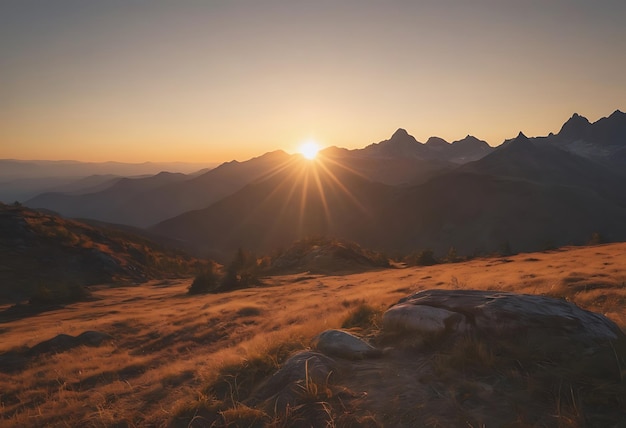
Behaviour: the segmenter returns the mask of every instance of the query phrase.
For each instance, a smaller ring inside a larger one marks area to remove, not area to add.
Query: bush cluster
[[[250,252],[240,248],[236,253],[232,261],[225,268],[222,273],[216,265],[212,265],[207,268],[198,274],[188,289],[188,294],[197,294],[232,291],[232,290],[257,286],[261,285],[260,275],[260,267],[256,257]]]

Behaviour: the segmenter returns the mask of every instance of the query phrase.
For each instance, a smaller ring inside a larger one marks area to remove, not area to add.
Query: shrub
[[[48,305],[70,303],[88,299],[92,294],[88,289],[77,283],[73,282],[66,282],[68,283],[47,284],[49,285],[40,284],[30,298],[29,303],[33,305]]]

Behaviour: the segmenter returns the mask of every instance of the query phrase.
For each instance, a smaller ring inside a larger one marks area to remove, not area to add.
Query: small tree
[[[427,249],[415,254],[415,253],[407,257],[406,263],[410,265],[421,266],[429,266],[437,264],[439,262],[435,259],[433,250]]]
[[[604,243],[604,240],[602,236],[599,232],[594,232],[591,237],[588,243],[588,245],[598,245]]]
[[[215,267],[214,266],[210,266],[204,270],[204,271],[197,275],[192,283],[188,289],[188,294],[201,294],[210,292],[214,291],[218,288],[219,284],[220,276]]]
[[[459,261],[459,259],[456,248],[453,245],[449,250],[446,256],[446,261],[450,263],[455,263]]]
[[[515,254],[512,249],[509,241],[505,239],[505,241],[501,243],[499,251],[500,256],[507,257],[505,256],[510,256]]]
[[[259,267],[255,256],[250,252],[242,248],[239,248],[236,253],[234,258],[226,269],[226,273],[222,280],[220,289],[225,291],[240,288],[245,288],[260,285],[261,282],[258,276]]]

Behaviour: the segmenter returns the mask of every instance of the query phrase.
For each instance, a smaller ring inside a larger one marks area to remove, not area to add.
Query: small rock
[[[362,359],[370,357],[376,357],[382,355],[381,351],[373,347],[363,340],[347,332],[340,330],[327,330],[318,335],[313,341],[313,347],[324,354],[349,359]]]

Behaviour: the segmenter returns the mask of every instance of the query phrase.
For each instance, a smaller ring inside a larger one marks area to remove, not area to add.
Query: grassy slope
[[[468,288],[512,291],[566,297],[584,308],[605,314],[622,328],[626,329],[626,244],[610,244],[499,258],[478,259],[464,263],[402,269],[393,269],[342,276],[290,275],[267,278],[265,287],[218,295],[186,296],[189,281],[149,282],[139,287],[94,290],[101,300],[71,304],[64,309],[0,324],[0,353],[33,345],[62,333],[77,335],[86,330],[98,330],[112,335],[115,341],[97,348],[81,348],[33,360],[22,372],[0,374],[0,423],[4,426],[56,425],[109,426],[118,423],[131,426],[164,425],[173,420],[174,415],[205,400],[201,392],[222,367],[261,356],[285,341],[293,347],[305,347],[313,336],[327,328],[339,327],[350,311],[364,302],[382,309],[415,290],[431,288]]]
[[[148,279],[187,276],[195,274],[199,266],[205,263],[182,252],[171,250],[132,233],[103,226],[93,226],[79,221],[67,219],[52,214],[21,207],[0,204],[0,302],[17,301],[29,297],[40,287],[48,287],[54,295],[59,287],[65,287],[69,284],[86,285],[109,283],[127,284],[144,282]]]

